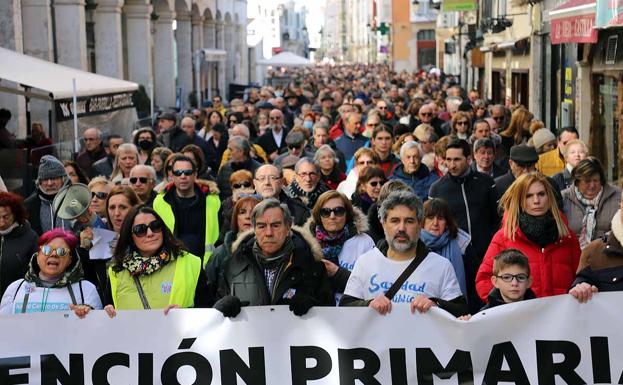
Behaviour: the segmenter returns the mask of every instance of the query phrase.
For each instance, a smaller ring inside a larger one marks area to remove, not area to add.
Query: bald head
[[[97,150],[100,146],[102,142],[102,133],[98,128],[92,127],[85,130],[83,134],[83,138],[86,150],[91,152]]]
[[[181,127],[184,132],[188,135],[192,137],[194,137],[195,133],[195,126],[196,122],[193,118],[189,117],[184,117],[181,122]]]
[[[273,165],[263,165],[256,170],[254,180],[255,191],[265,199],[270,198],[278,198],[281,192],[283,183],[283,175],[280,169]]]

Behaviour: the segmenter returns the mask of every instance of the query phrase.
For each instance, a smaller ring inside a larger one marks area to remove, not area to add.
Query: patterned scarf
[[[586,199],[579,190],[577,186],[573,186],[574,193],[579,202],[584,206],[585,212],[582,221],[582,225],[581,232],[579,236],[579,242],[582,249],[584,249],[593,239],[593,235],[596,225],[596,213],[603,191],[603,187],[594,199]]]
[[[258,244],[256,240],[253,245],[252,252],[262,269],[267,287],[272,295],[277,274],[284,261],[290,257],[293,251],[294,247],[291,236],[288,236],[284,244],[279,251],[270,257],[265,256],[265,255]]]
[[[171,256],[168,250],[162,248],[159,252],[148,258],[143,257],[137,250],[128,250],[125,259],[123,260],[122,267],[127,270],[133,276],[149,275],[160,269],[175,258]]]
[[[315,229],[315,236],[321,246],[324,258],[339,266],[339,262],[338,257],[342,249],[345,242],[350,238],[348,226],[345,226],[336,236],[332,237],[326,232],[322,226],[316,224]]]
[[[329,190],[323,181],[319,181],[314,190],[310,192],[306,192],[301,188],[296,180],[295,180],[288,186],[288,190],[290,197],[300,199],[307,207],[311,209],[314,205],[320,195],[325,192]]]

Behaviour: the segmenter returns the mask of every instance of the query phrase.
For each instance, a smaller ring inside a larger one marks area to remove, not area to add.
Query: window
[[[417,32],[417,39],[418,41],[425,40],[435,40],[435,30],[421,30]]]

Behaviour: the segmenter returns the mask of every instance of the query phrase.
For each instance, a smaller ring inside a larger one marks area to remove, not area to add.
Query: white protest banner
[[[110,319],[102,312],[94,312],[81,321],[72,314],[56,313],[17,315],[0,319],[0,385],[21,384],[133,384],[202,384],[381,384],[385,385],[428,384],[549,384],[620,383],[623,367],[623,335],[621,329],[623,293],[599,293],[587,304],[580,304],[568,295],[528,301],[499,307],[476,316],[469,322],[459,321],[439,309],[423,314],[410,314],[408,306],[394,306],[390,315],[382,316],[367,308],[314,308],[304,317],[296,317],[285,307],[248,308],[234,319],[225,319],[217,311],[209,309],[172,310],[166,317],[162,311],[120,311],[115,319]]]

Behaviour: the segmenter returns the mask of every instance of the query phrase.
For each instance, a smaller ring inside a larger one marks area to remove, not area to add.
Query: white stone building
[[[249,72],[247,40],[247,0],[30,0],[12,1],[0,1],[0,46],[68,66],[139,83],[149,90],[153,88],[155,105],[165,109],[176,106],[176,93],[181,87],[182,107],[189,105],[188,95],[196,95],[197,82],[202,100],[217,93],[227,97],[229,83],[246,84],[249,80]],[[23,98],[0,93],[0,105],[16,112],[9,125],[22,138],[25,134],[25,115]],[[48,121],[48,105],[32,103],[33,120]]]

